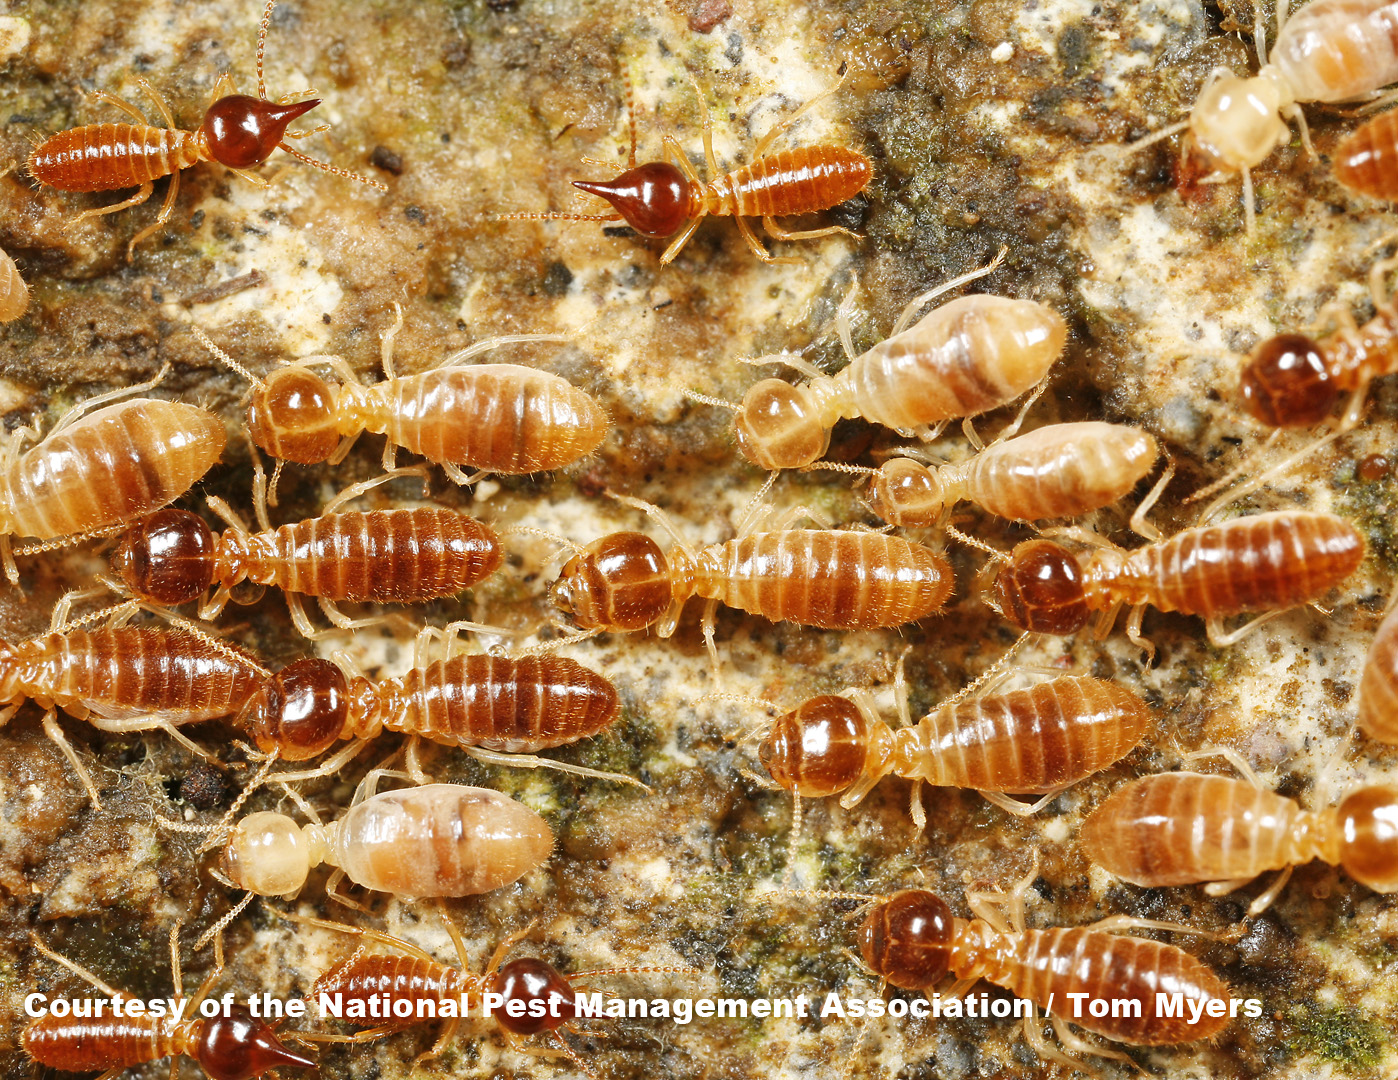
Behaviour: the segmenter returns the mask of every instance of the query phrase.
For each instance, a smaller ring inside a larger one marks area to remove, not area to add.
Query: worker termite
[[[367,889],[408,897],[455,897],[485,893],[510,884],[547,860],[555,838],[545,821],[529,808],[493,790],[452,784],[433,784],[375,794],[356,802],[342,818],[326,826],[315,822],[302,826],[283,814],[259,811],[237,822],[221,857],[220,870],[234,886],[262,896],[292,896],[302,888],[312,868],[323,863],[336,868],[326,887],[331,896],[344,878]],[[165,823],[175,831],[186,831],[177,823]]]
[[[451,355],[437,367],[413,376],[396,376],[393,365],[393,340],[403,323],[401,307],[395,302],[396,322],[382,337],[383,382],[366,386],[341,357],[305,357],[260,379],[219,348],[196,326],[191,330],[212,353],[253,385],[247,427],[257,447],[276,458],[300,464],[339,463],[362,431],[385,435],[384,468],[392,471],[398,445],[441,466],[450,480],[461,485],[473,482],[461,465],[487,472],[521,474],[558,469],[594,451],[611,428],[607,413],[596,400],[557,375],[514,364],[465,365],[466,361],[480,353],[509,343],[568,340],[566,335],[508,335],[482,341]],[[341,385],[330,384],[307,367],[319,363],[327,364],[342,379]]]
[[[1377,199],[1391,201],[1398,199],[1398,115],[1391,111],[1373,117],[1343,139],[1335,149],[1333,167],[1337,179],[1350,189]]]
[[[264,163],[276,148],[317,169],[386,191],[384,184],[304,155],[283,140],[315,133],[287,130],[291,122],[320,104],[319,98],[293,103],[292,99],[314,91],[293,94],[274,102],[267,99],[263,70],[265,42],[276,0],[268,0],[260,23],[256,56],[258,97],[236,94],[230,75],[223,74],[215,88],[214,99],[197,131],[179,129],[166,101],[144,77],[135,80],[152,99],[167,128],[149,127],[140,112],[119,97],[97,90],[91,95],[130,116],[136,124],[90,124],[60,132],[37,143],[28,160],[28,172],[40,183],[65,191],[92,192],[140,186],[136,194],[114,205],[86,210],[71,219],[74,224],[87,218],[111,214],[146,201],[153,192],[153,180],[171,176],[166,197],[154,223],[136,233],[128,245],[128,260],[137,244],[160,229],[170,217],[179,188],[181,171],[203,161],[215,161],[256,186],[269,187],[269,182],[246,170]]]
[[[176,725],[236,714],[269,672],[243,651],[202,633],[180,628],[115,626],[88,631],[64,625],[69,605],[66,596],[55,609],[52,632],[17,644],[0,641],[0,703],[0,726],[11,719],[25,700],[32,700],[46,709],[42,727],[69,760],[96,807],[101,806],[96,786],[57,724],[59,708],[103,731],[122,732],[161,729],[201,756],[208,756],[175,729]]]
[[[757,506],[739,523],[738,538],[695,551],[688,547],[671,521],[657,506],[620,496],[619,501],[650,514],[669,532],[676,545],[666,555],[652,539],[638,532],[616,532],[582,548],[566,563],[550,593],[555,603],[584,630],[634,631],[659,622],[658,636],[672,635],[685,602],[695,594],[709,599],[704,618],[704,639],[717,669],[713,616],[718,602],[775,621],[789,621],[826,629],[874,629],[917,621],[940,610],[952,590],[952,571],[944,558],[930,548],[881,533],[851,530],[781,528],[785,521],[772,522],[772,531],[757,531],[768,519],[767,511]],[[811,516],[810,509],[797,508],[800,516]]]
[[[1357,710],[1359,729],[1372,738],[1388,744],[1398,744],[1398,607],[1389,612],[1378,629],[1366,656],[1358,694]]]
[[[958,501],[967,500],[996,515],[1018,521],[1073,517],[1113,504],[1132,490],[1154,465],[1159,453],[1155,438],[1139,429],[1097,421],[1049,425],[1025,435],[990,444],[964,463],[928,466],[910,457],[893,457],[876,470],[839,463],[824,463],[811,467],[872,474],[869,508],[882,519],[898,527],[932,526]]]
[[[1090,859],[1113,874],[1135,884],[1150,887],[1211,882],[1206,891],[1215,896],[1231,892],[1267,870],[1281,870],[1277,879],[1250,905],[1250,916],[1265,910],[1285,886],[1295,866],[1316,859],[1342,867],[1354,879],[1380,893],[1398,892],[1398,788],[1370,785],[1350,791],[1338,806],[1308,813],[1293,800],[1266,789],[1240,758],[1247,780],[1189,772],[1170,773],[1139,778],[1121,787],[1099,805],[1081,826],[1081,844]]]
[[[209,506],[228,524],[228,531],[216,536],[198,515],[179,509],[164,509],[137,522],[121,538],[111,560],[119,580],[135,596],[157,604],[178,605],[202,598],[199,619],[215,619],[243,581],[283,588],[295,627],[306,637],[320,637],[307,616],[299,596],[314,596],[335,628],[352,629],[366,624],[342,614],[334,602],[419,603],[456,594],[494,573],[503,561],[497,535],[487,524],[442,507],[335,513],[340,506],[377,485],[405,474],[423,475],[423,469],[400,470],[348,488],[326,506],[321,516],[272,529],[267,515],[265,477],[259,465],[255,473],[253,502],[260,532],[253,532],[223,500],[211,496]]]
[[[860,355],[854,355],[847,319],[854,289],[842,304],[836,325],[850,363],[835,376],[827,376],[790,353],[759,359],[787,363],[810,377],[805,385],[793,385],[772,377],[752,385],[737,408],[734,430],[741,453],[752,463],[765,470],[805,467],[819,460],[829,446],[830,431],[838,420],[860,417],[910,435],[930,437],[930,427],[953,418],[970,417],[1008,403],[1042,381],[1064,348],[1068,328],[1057,312],[1037,302],[985,295],[964,296],[938,307],[905,330],[917,310],[941,293],[991,272],[1004,257],[1004,250],[987,266],[913,299],[894,326],[892,336]],[[729,403],[693,393],[694,399],[731,408]]]
[[[1286,1],[1277,3],[1278,35],[1268,60],[1252,78],[1241,78],[1226,68],[1215,69],[1201,91],[1188,120],[1167,127],[1130,145],[1133,150],[1188,128],[1188,152],[1198,153],[1216,172],[1238,172],[1242,174],[1247,232],[1251,235],[1255,226],[1251,171],[1289,136],[1287,119],[1298,122],[1307,152],[1311,147],[1300,102],[1339,103],[1363,98],[1398,79],[1398,49],[1391,30],[1398,17],[1398,4],[1391,0],[1314,0],[1288,19]],[[1257,4],[1255,42],[1258,59],[1266,55],[1262,5]]]
[[[858,933],[861,956],[868,969],[890,986],[929,993],[950,974],[958,981],[940,996],[941,1001],[960,996],[983,977],[1031,1003],[1023,1028],[1026,1041],[1041,1057],[1078,1070],[1086,1067],[1083,1059],[1055,1048],[1041,1032],[1034,1007],[1044,1007],[1063,1046],[1074,1052],[1130,1061],[1127,1056],[1073,1035],[1064,1016],[1072,1012],[1072,1023],[1090,1032],[1132,1046],[1160,1046],[1211,1038],[1223,1029],[1239,1003],[1229,1001],[1228,989],[1206,965],[1176,946],[1141,938],[1118,936],[1110,931],[1139,927],[1201,933],[1186,926],[1116,915],[1087,927],[1026,930],[1022,897],[1038,876],[1037,852],[1034,867],[1010,894],[966,892],[973,919],[954,917],[947,903],[932,892],[908,889],[887,897],[821,892],[806,895],[872,902]],[[1072,1010],[1073,994],[1082,994],[1076,1001],[1108,1000],[1126,1005],[1099,1016],[1094,1009]],[[1172,998],[1186,1007],[1172,1014]]]
[[[433,1046],[415,1059],[414,1066],[441,1055],[471,1007],[489,1004],[482,1011],[498,1021],[510,1046],[520,1050],[518,1039],[546,1032],[585,1076],[596,1076],[561,1033],[573,1030],[577,996],[586,989],[578,980],[607,976],[668,973],[693,974],[692,968],[658,966],[595,969],[564,975],[546,961],[530,957],[503,962],[514,945],[530,931],[532,925],[500,941],[483,973],[472,973],[462,937],[450,920],[443,918],[460,963],[459,969],[442,963],[426,951],[402,939],[372,930],[278,911],[282,917],[306,925],[352,934],[394,948],[400,955],[367,955],[363,946],[317,979],[312,992],[318,1001],[329,995],[352,1014],[355,1003],[406,1002],[411,1006],[406,1016],[393,1007],[387,1015],[350,1022],[369,1029],[352,1035],[318,1034],[307,1036],[309,1041],[359,1043],[375,1040],[417,1026],[425,1016],[447,1019]]]
[[[316,1061],[288,1049],[278,1040],[274,1027],[254,1015],[245,1004],[218,1004],[214,1012],[201,1008],[224,966],[220,938],[215,966],[192,999],[184,997],[178,940],[181,924],[176,922],[169,933],[174,992],[163,1015],[130,1011],[121,1016],[82,1015],[62,1016],[50,1012],[29,1023],[20,1035],[20,1045],[33,1062],[64,1072],[103,1071],[100,1080],[110,1080],[131,1066],[171,1056],[171,1077],[178,1072],[177,1058],[185,1055],[196,1060],[211,1080],[253,1080],[280,1066],[315,1067]],[[115,1000],[137,1001],[114,989],[75,962],[54,952],[33,936],[35,948]]]
[[[1333,334],[1317,339],[1298,333],[1279,334],[1261,343],[1253,351],[1243,371],[1240,387],[1245,408],[1259,421],[1277,427],[1310,426],[1328,419],[1341,392],[1352,392],[1339,431],[1351,429],[1361,417],[1368,387],[1373,378],[1398,372],[1398,310],[1391,292],[1386,292],[1385,279],[1398,265],[1398,255],[1375,263],[1370,272],[1369,287],[1376,315],[1362,326],[1357,326],[1347,307],[1338,303],[1327,304],[1321,314],[1321,325],[1329,317],[1338,328]]]
[[[502,220],[624,221],[645,238],[667,238],[679,232],[660,258],[662,266],[675,259],[706,215],[731,216],[753,254],[766,263],[799,263],[801,259],[773,257],[761,244],[744,218],[761,216],[766,232],[777,241],[812,239],[837,233],[856,235],[841,226],[791,232],[779,227],[775,218],[829,209],[854,197],[867,186],[872,172],[870,160],[858,151],[835,145],[808,146],[764,156],[775,140],[799,118],[841,88],[839,83],[811,99],[771,130],[755,145],[752,164],[722,174],[713,151],[711,122],[707,108],[703,109],[703,140],[707,165],[712,178],[706,185],[695,172],[676,138],[665,136],[663,160],[637,166],[634,93],[628,81],[628,107],[631,143],[627,169],[610,181],[573,181],[573,187],[607,200],[618,212],[606,216],[550,212],[521,212],[499,215]],[[696,83],[695,95],[703,100]]]
[[[9,434],[0,445],[0,555],[10,582],[19,581],[9,540],[12,534],[50,540],[106,529],[160,508],[182,495],[219,459],[225,444],[223,421],[208,411],[181,403],[142,398],[102,406],[107,402],[154,384],[150,383],[101,395],[71,408],[48,435],[27,451],[19,451],[27,439],[39,439],[37,428],[20,428]]]

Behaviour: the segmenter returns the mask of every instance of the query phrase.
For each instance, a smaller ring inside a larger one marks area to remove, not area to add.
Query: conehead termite
[[[776,258],[765,249],[745,219],[759,216],[768,235],[779,241],[813,239],[838,233],[856,235],[840,226],[797,231],[782,229],[775,218],[827,210],[854,197],[867,186],[873,170],[868,157],[853,149],[835,145],[808,146],[764,156],[776,139],[802,116],[837,91],[844,79],[805,103],[755,144],[752,163],[727,173],[721,172],[712,146],[712,126],[707,107],[703,111],[703,141],[710,180],[706,185],[694,171],[683,148],[673,136],[665,136],[663,160],[637,165],[634,91],[627,81],[630,148],[627,169],[609,181],[572,181],[575,188],[608,201],[617,211],[606,216],[552,212],[520,212],[498,215],[503,220],[624,221],[644,237],[660,239],[677,235],[659,259],[662,266],[673,261],[706,216],[732,216],[742,236],[754,255],[766,263],[800,263],[797,257]],[[695,92],[702,105],[702,97],[695,83]]]
[[[91,124],[59,132],[36,144],[28,160],[28,172],[40,183],[65,191],[92,192],[139,186],[136,195],[110,206],[88,209],[73,217],[72,223],[117,212],[146,201],[153,192],[153,180],[171,176],[166,196],[154,223],[136,233],[127,246],[130,260],[138,243],[161,229],[172,214],[182,171],[202,161],[215,161],[256,186],[267,188],[270,183],[248,170],[260,165],[277,149],[321,170],[386,191],[384,184],[304,155],[284,141],[314,133],[288,130],[292,122],[321,103],[319,99],[291,102],[312,90],[273,101],[267,100],[263,69],[265,42],[276,0],[268,0],[260,23],[256,57],[258,97],[236,94],[230,75],[222,75],[215,89],[215,98],[197,131],[179,129],[164,97],[143,77],[135,80],[152,99],[167,128],[150,127],[138,110],[117,96],[94,90],[93,96],[131,117],[136,123]]]

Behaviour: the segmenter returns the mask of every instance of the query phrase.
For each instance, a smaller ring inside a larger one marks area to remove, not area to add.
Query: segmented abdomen
[[[1398,117],[1391,112],[1384,112],[1366,122],[1341,141],[1335,152],[1333,169],[1337,179],[1351,189],[1374,198],[1393,201],[1398,198]]]
[[[495,531],[478,521],[446,509],[423,508],[338,514],[306,520],[249,538],[249,579],[288,591],[335,600],[395,603],[414,603],[455,594],[499,569],[502,557]]]
[[[508,474],[520,474],[557,469],[587,455],[601,443],[611,425],[605,412],[592,397],[556,375],[517,365],[500,364],[438,369],[415,376],[389,380],[369,388],[366,394],[374,414],[364,419],[367,429],[435,462],[443,462]]]
[[[12,647],[22,678],[21,688],[31,697],[63,706],[82,705],[100,717],[118,719],[148,716],[157,720],[193,722],[237,713],[266,676],[255,663],[239,650],[178,629],[123,627],[102,630],[55,633]]]
[[[1366,657],[1359,691],[1358,712],[1360,727],[1370,737],[1389,744],[1398,743],[1398,609],[1394,609],[1381,623]]]
[[[914,727],[897,732],[898,774],[910,779],[923,779],[934,785],[1009,792],[1046,792],[1098,772],[1127,754],[1141,741],[1149,722],[1149,710],[1137,695],[1120,686],[1088,677],[1068,676],[1021,690],[939,708],[925,717]]]
[[[116,1019],[104,1017],[76,1018],[46,1015],[36,1019],[25,1028],[20,1037],[21,1047],[36,1063],[65,1072],[87,1072],[112,1069],[116,1070],[183,1052],[183,1040],[176,1035],[163,1030],[162,1018],[146,1017]]]
[[[1102,584],[1112,600],[1151,604],[1161,609],[1211,617],[1260,610],[1279,610],[1316,600],[1350,575],[1361,563],[1365,550],[1363,538],[1348,522],[1332,514],[1281,511],[1235,519],[1215,526],[1188,529],[1170,539],[1128,553],[1117,581]]]
[[[695,586],[697,594],[775,621],[789,621],[827,629],[867,629],[896,626],[920,619],[941,609],[952,588],[951,566],[936,551],[900,538],[872,532],[824,530],[789,530],[752,535],[705,549],[696,558]]]
[[[1291,13],[1270,55],[1270,62],[1279,68],[1298,101],[1339,102],[1361,97],[1398,80],[1398,4],[1392,0],[1318,0]]]
[[[404,1029],[421,1023],[416,1005],[421,1001],[439,1002],[459,995],[466,987],[466,979],[460,971],[425,958],[399,955],[379,955],[362,957],[350,963],[342,963],[321,976],[313,987],[317,1001],[323,995],[338,996],[342,1002],[379,1000],[381,995],[388,995],[390,1001],[406,1000],[413,1003],[412,1015],[350,1019],[356,1026]]]
[[[1144,886],[1169,886],[1201,882],[1246,879],[1290,864],[1293,852],[1292,835],[1302,813],[1294,801],[1230,777],[1182,772],[1143,777],[1118,789],[1093,811],[1081,827],[1081,842],[1091,860],[1122,879]]]
[[[1083,928],[1030,930],[1015,934],[1000,934],[978,919],[960,930],[955,948],[986,959],[978,974],[1044,1007],[1052,996],[1054,1013],[1089,1031],[1132,1045],[1164,1045],[1210,1038],[1229,1023],[1227,1007],[1222,1017],[1203,1015],[1191,1025],[1189,1003],[1206,1004],[1213,1000],[1229,1001],[1228,987],[1207,967],[1185,951],[1169,944]],[[1079,1002],[1138,1002],[1140,1016],[1092,1017],[1084,1006],[1081,1016],[1075,1016],[1069,994],[1087,994]],[[1179,993],[1184,1004],[1183,1015],[1163,1016],[1158,1010],[1157,994],[1169,999]]]
[[[606,678],[568,658],[552,656],[512,658],[471,654],[413,669],[396,682],[392,703],[383,709],[385,727],[448,744],[477,746],[504,752],[532,751],[567,744],[597,733],[615,720],[618,704],[616,689]]]
[[[869,160],[859,152],[842,147],[819,145],[780,152],[733,171],[710,186],[710,212],[748,216],[778,216],[799,214],[831,208],[857,194],[869,183],[871,168]]]
[[[29,159],[29,172],[41,183],[63,190],[82,192],[109,190],[139,185],[189,167],[198,162],[197,133],[138,125],[108,123],[82,126],[54,134],[35,148]]]
[[[193,406],[151,399],[136,399],[100,409],[31,448],[0,476],[0,520],[6,520],[10,532],[44,539],[115,525],[164,506],[188,490],[220,456],[226,439],[223,424],[215,415]]]

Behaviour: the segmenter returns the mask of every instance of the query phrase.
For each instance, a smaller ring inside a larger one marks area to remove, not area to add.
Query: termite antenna
[[[196,952],[213,940],[221,941],[221,934],[247,907],[256,896],[253,892],[247,891],[238,903],[204,932],[196,941],[193,947]]]
[[[681,393],[689,399],[699,403],[727,409],[736,412],[741,412],[741,406],[722,399],[703,394],[688,388],[684,388]]]
[[[356,181],[385,193],[389,190],[388,186],[384,183],[349,170],[338,167],[311,157],[295,149],[284,141],[277,144],[279,148],[292,157],[304,163],[329,174]]]
[[[189,327],[191,332],[215,358],[239,375],[255,387],[261,388],[265,387],[265,381],[261,378],[256,376],[248,369],[215,344],[201,328],[191,323]],[[275,478],[272,487],[275,489]],[[271,505],[276,505],[274,499]]]
[[[984,552],[994,560],[1006,563],[1010,562],[1010,557],[1002,551],[983,541],[969,535],[958,529],[948,522],[945,527],[947,534],[962,544]]]

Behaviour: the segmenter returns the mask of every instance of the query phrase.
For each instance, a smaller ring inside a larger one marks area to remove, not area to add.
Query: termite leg
[[[1129,524],[1133,531],[1150,541],[1160,541],[1163,537],[1159,529],[1146,519],[1146,515],[1153,507],[1174,475],[1175,467],[1173,460],[1168,460],[1166,468],[1156,483],[1143,499],[1130,519]]]
[[[1023,1020],[1023,1034],[1030,1048],[1044,1060],[1058,1063],[1071,1071],[1085,1071],[1092,1075],[1097,1075],[1087,1061],[1068,1055],[1047,1037],[1042,1030],[1042,1023],[1038,1016],[1036,1007],[1031,1004],[1030,1015]],[[1049,1017],[1052,1024],[1055,1018]]]
[[[801,265],[807,261],[797,256],[789,256],[777,257],[768,252],[754,233],[744,217],[735,214],[734,221],[741,235],[756,257],[767,264],[792,264]]]
[[[159,114],[169,128],[173,129],[177,127],[175,119],[164,96],[145,78],[138,76],[135,80],[140,87],[144,90],[154,103]]]
[[[1231,632],[1224,632],[1223,627],[1223,619],[1217,616],[1209,618],[1206,622],[1206,631],[1210,644],[1217,648],[1222,648],[1235,644],[1262,625],[1287,612],[1283,610],[1270,612],[1250,620]]]
[[[889,335],[894,336],[906,329],[921,308],[946,292],[990,274],[1002,263],[1008,252],[1008,246],[1002,246],[993,260],[987,265],[962,275],[916,297],[906,305]]]
[[[140,126],[147,126],[147,118],[143,115],[133,106],[120,97],[101,90],[91,90],[89,96],[93,99],[110,105],[118,109],[134,119]],[[174,127],[173,121],[169,126]]]
[[[1083,1058],[1076,1055],[1094,1055],[1122,1061],[1135,1067],[1135,1062],[1123,1052],[1110,1049],[1089,1041],[1071,1031],[1066,1020],[1056,1015],[1050,1018],[1057,1037],[1071,1057],[1077,1060],[1076,1069],[1094,1072]]]
[[[1001,792],[978,790],[979,794],[988,802],[1017,817],[1027,818],[1037,813],[1046,807],[1063,791],[1072,785],[1062,785],[1043,795],[1038,801],[1031,804],[1014,799]]]
[[[42,725],[46,735],[60,750],[69,762],[87,793],[94,809],[101,810],[102,806],[97,789],[90,774],[63,733],[57,722],[57,711],[51,708],[45,714],[42,720]]]
[[[68,220],[71,227],[88,218],[104,216],[118,212],[144,202],[153,194],[153,183],[148,181],[143,183],[135,195],[118,203],[105,207],[91,208],[81,212]]]
[[[1126,628],[1128,639],[1145,653],[1145,660],[1148,667],[1152,663],[1156,654],[1156,649],[1153,643],[1141,634],[1141,626],[1146,608],[1146,604],[1139,604],[1132,607]],[[1116,611],[1115,605],[1109,612],[1114,623]],[[1213,634],[1210,630],[1210,640],[1213,641]],[[1110,629],[1111,622],[1104,624]]]
[[[763,157],[769,146],[783,133],[798,121],[802,116],[839,91],[848,75],[848,71],[831,86],[810,99],[799,107],[789,116],[769,130],[755,145],[752,155],[754,159]]]
[[[862,239],[862,235],[840,226],[831,226],[809,230],[786,230],[780,227],[772,217],[763,215],[762,220],[765,231],[775,240],[783,241],[813,239],[838,234],[843,234],[856,239]]]

